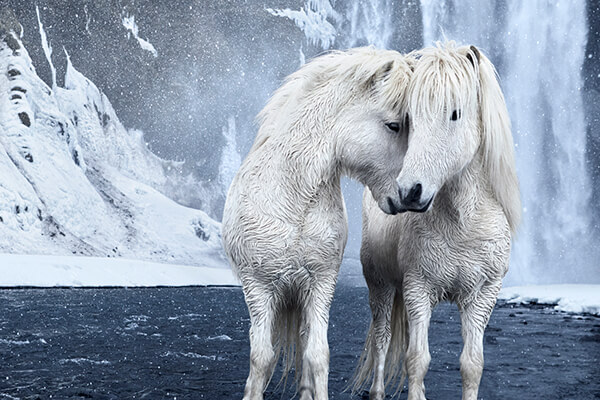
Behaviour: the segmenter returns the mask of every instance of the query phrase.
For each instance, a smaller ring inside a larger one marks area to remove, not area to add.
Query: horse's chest
[[[502,250],[496,241],[483,239],[455,232],[451,233],[431,230],[421,232],[417,238],[413,237],[405,252],[406,269],[414,273],[433,287],[438,288],[449,297],[454,293],[474,290],[488,280],[502,277],[505,263],[507,262],[508,252]]]
[[[347,239],[347,224],[344,208],[332,208],[326,209],[319,207],[315,207],[307,212],[303,221],[298,227],[295,233],[296,237],[295,243],[298,249],[308,261],[316,262],[320,260],[333,259],[341,259]]]

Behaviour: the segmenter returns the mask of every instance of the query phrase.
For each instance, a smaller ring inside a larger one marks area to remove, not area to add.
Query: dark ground
[[[164,289],[29,289],[0,291],[0,399],[71,399],[82,398],[105,399],[241,399],[248,366],[248,316],[240,288],[173,288]],[[542,306],[528,307],[498,304],[485,335],[485,366],[479,397],[485,399],[600,399],[600,318],[559,313]],[[369,319],[366,289],[339,285],[332,309],[329,332],[331,351],[329,386],[331,399],[350,399],[350,395],[342,391],[352,373],[361,350]],[[430,347],[432,359],[426,381],[428,399],[460,399],[459,355],[462,343],[456,306],[443,304],[434,311],[430,332]],[[284,395],[271,383],[265,399],[291,398],[295,391],[289,387]],[[406,390],[399,398],[406,399]]]

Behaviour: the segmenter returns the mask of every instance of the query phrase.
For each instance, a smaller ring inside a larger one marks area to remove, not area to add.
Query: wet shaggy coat
[[[327,327],[330,307],[347,237],[347,219],[340,186],[341,175],[350,175],[369,187],[383,210],[389,212],[390,203],[399,202],[395,178],[400,170],[406,143],[401,127],[404,120],[404,98],[411,72],[410,59],[394,51],[360,48],[342,52],[333,52],[315,59],[290,76],[259,115],[260,128],[253,146],[231,185],[226,202],[223,220],[223,242],[233,269],[241,280],[251,319],[251,365],[245,393],[245,399],[261,399],[280,353],[295,345],[297,372],[301,366],[299,398],[327,399],[328,358]],[[293,357],[288,357],[288,369]]]
[[[408,94],[408,110],[411,120],[407,151],[398,181],[400,191],[418,186],[423,205],[432,200],[430,208],[422,213],[408,212],[394,216],[384,214],[377,208],[369,191],[365,190],[363,201],[363,234],[361,254],[364,275],[368,285],[373,319],[354,386],[357,391],[373,376],[370,399],[383,399],[385,385],[408,376],[409,399],[425,399],[423,381],[430,359],[427,334],[432,308],[441,301],[455,301],[461,313],[462,333],[465,345],[460,360],[463,383],[463,399],[476,399],[483,366],[483,334],[508,267],[512,235],[518,224],[521,210],[509,120],[503,96],[492,63],[474,47],[457,47],[451,42],[420,50]]]

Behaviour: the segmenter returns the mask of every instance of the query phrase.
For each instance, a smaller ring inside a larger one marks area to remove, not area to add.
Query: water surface
[[[28,289],[0,290],[0,398],[45,399],[241,399],[249,364],[248,315],[240,288],[157,288],[153,289]],[[485,335],[485,366],[479,397],[485,399],[600,399],[600,318],[559,313],[545,307],[527,307],[498,304]],[[333,304],[329,334],[331,357],[329,384],[330,399],[352,399],[343,390],[352,374],[362,347],[370,316],[365,288],[338,286]],[[430,331],[430,345],[432,360],[426,381],[428,399],[460,399],[459,356],[462,344],[458,312],[454,305],[443,304],[434,311]],[[276,388],[277,374],[267,391],[266,399],[281,399],[282,387]],[[290,398],[295,390],[289,386],[282,398]],[[406,399],[406,390],[399,398]]]

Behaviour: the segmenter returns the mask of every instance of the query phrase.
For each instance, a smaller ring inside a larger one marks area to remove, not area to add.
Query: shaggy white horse
[[[483,366],[483,334],[508,267],[511,241],[520,217],[520,204],[509,119],[503,96],[492,63],[474,47],[457,47],[451,42],[416,52],[418,58],[407,95],[407,107],[410,119],[408,145],[398,182],[402,204],[395,212],[413,211],[394,216],[387,215],[376,209],[372,194],[366,189],[363,201],[363,240],[361,248],[361,260],[369,291],[372,321],[360,367],[357,371],[354,389],[358,390],[374,374],[369,398],[383,399],[385,386],[402,374],[399,390],[406,375],[409,385],[408,400],[425,399],[423,382],[430,359],[428,347],[428,327],[433,306],[442,301],[455,301],[460,311],[464,346],[460,359],[464,399],[476,399]]]
[[[352,176],[370,188],[376,202],[383,211],[388,213],[401,206],[396,179],[406,147],[404,98],[411,72],[407,59],[398,52],[361,48],[342,52],[334,52],[315,59],[290,76],[259,115],[260,128],[253,146],[231,185],[226,201],[222,226],[224,246],[233,268],[241,280],[250,316],[250,371],[246,384],[244,399],[261,399],[280,354],[295,346],[296,367],[301,366],[299,393],[301,399],[326,399],[329,357],[327,334],[329,311],[347,237],[347,219],[340,186],[341,175]],[[288,354],[285,375],[291,366],[292,354]]]

